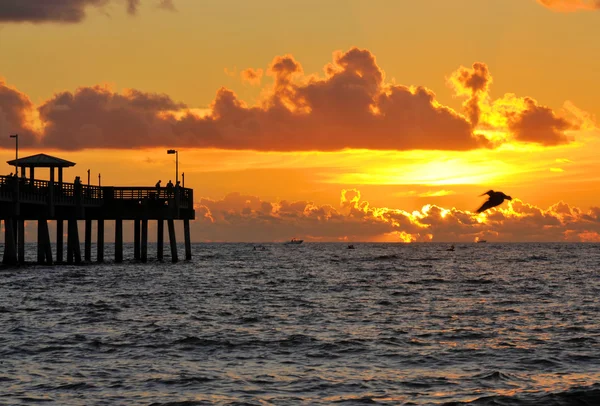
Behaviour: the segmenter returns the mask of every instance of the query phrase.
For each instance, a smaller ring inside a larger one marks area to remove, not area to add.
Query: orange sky
[[[596,198],[600,132],[597,126],[600,60],[600,4],[586,0],[420,1],[327,2],[307,1],[300,7],[280,1],[215,1],[175,0],[99,2],[67,0],[54,5],[40,0],[22,0],[11,5],[0,4],[0,135],[0,158],[14,159],[14,140],[7,136],[19,132],[22,156],[45,152],[79,163],[64,176],[86,178],[89,167],[95,185],[101,172],[103,185],[148,185],[175,178],[174,157],[165,153],[166,148],[177,148],[186,187],[193,187],[198,214],[192,230],[193,241],[280,241],[295,237],[318,241],[472,241],[478,237],[496,241],[600,241],[600,212]],[[480,216],[472,213],[484,201],[480,194],[490,189],[502,190],[516,199]]]

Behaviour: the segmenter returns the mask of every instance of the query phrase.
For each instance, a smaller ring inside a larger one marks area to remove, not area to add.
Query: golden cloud
[[[374,207],[362,199],[360,191],[355,189],[341,191],[339,209],[328,205],[320,206],[308,201],[295,201],[266,202],[257,197],[232,193],[221,200],[201,199],[195,207],[200,214],[192,231],[195,240],[228,241],[285,241],[292,235],[312,241],[433,242],[471,242],[477,239],[500,242],[600,241],[600,208],[595,207],[586,212],[562,202],[543,209],[516,199],[503,205],[480,214],[464,209],[444,208],[430,203],[411,213],[397,208]]]
[[[538,0],[539,3],[555,11],[566,12],[570,12],[582,10],[600,10],[600,0]]]

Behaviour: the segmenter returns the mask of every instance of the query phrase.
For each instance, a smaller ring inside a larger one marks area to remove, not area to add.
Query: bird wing
[[[480,213],[497,205],[493,203],[489,200],[488,200],[475,212]]]

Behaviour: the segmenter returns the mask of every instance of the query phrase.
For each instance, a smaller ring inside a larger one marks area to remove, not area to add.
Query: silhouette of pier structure
[[[97,221],[97,262],[104,262],[104,221],[115,221],[114,262],[123,262],[123,220],[132,220],[134,224],[134,259],[145,263],[148,258],[148,225],[150,220],[157,220],[157,260],[163,260],[164,222],[167,222],[172,262],[178,262],[178,256],[174,220],[182,220],[184,226],[185,254],[186,260],[191,260],[190,223],[195,217],[193,202],[193,189],[177,187],[171,188],[102,186],[84,185],[78,179],[73,183],[63,183],[63,168],[72,167],[75,163],[44,154],[39,154],[6,162],[13,167],[16,163],[20,170],[20,176],[0,176],[0,218],[5,224],[5,241],[2,262],[7,265],[23,264],[25,260],[25,221],[37,221],[37,262],[41,264],[63,263],[64,239],[64,223],[67,222],[67,263],[82,263],[78,224],[78,220],[85,220],[84,261],[91,262],[92,221]],[[56,259],[53,258],[48,221],[56,220]],[[34,176],[36,168],[50,168],[49,180],[37,180]]]

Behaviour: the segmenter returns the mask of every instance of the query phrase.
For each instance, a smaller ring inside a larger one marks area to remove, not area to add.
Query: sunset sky
[[[67,182],[91,169],[93,185],[101,173],[103,185],[149,186],[175,178],[174,156],[165,154],[168,147],[178,149],[180,173],[185,172],[185,186],[194,188],[196,218],[192,226],[192,241],[283,241],[295,237],[308,241],[471,242],[478,238],[493,241],[600,241],[600,203],[597,196],[600,182],[600,127],[600,0],[346,0],[342,1],[206,0],[0,0],[0,159],[14,160],[14,132],[20,136],[20,157],[42,152],[78,163],[64,173]],[[486,199],[478,196],[491,188],[513,196],[513,201],[479,215],[473,213]],[[4,163],[5,174],[15,170]]]

